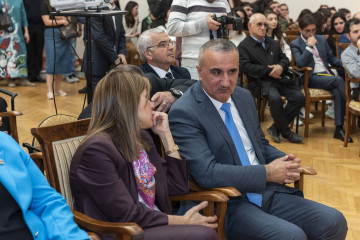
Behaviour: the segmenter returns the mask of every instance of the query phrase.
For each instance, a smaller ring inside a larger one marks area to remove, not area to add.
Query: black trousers
[[[32,80],[39,76],[39,74],[42,69],[42,61],[44,42],[44,28],[45,27],[41,26],[31,25],[33,26],[29,26],[29,32],[30,40],[28,44],[27,45],[27,57],[28,79]]]
[[[0,126],[0,131],[8,131],[10,134],[10,126],[8,117],[3,117],[2,120],[2,126]],[[7,112],[7,103],[1,96],[0,99],[0,112]]]
[[[291,132],[289,127],[289,123],[292,122],[299,112],[305,101],[305,97],[301,91],[297,87],[295,84],[292,86],[288,86],[276,83],[272,83],[271,87],[269,89],[267,98],[270,108],[270,112],[272,117],[274,121],[274,124],[277,130],[285,137],[289,136]],[[287,101],[285,108],[283,106],[284,104],[282,100],[281,96],[285,97]]]

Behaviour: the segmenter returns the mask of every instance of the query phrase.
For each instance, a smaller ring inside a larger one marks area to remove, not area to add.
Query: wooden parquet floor
[[[293,153],[302,159],[302,165],[307,166],[311,166],[319,172],[317,176],[306,176],[304,193],[306,198],[317,201],[340,210],[345,216],[347,220],[349,229],[348,233],[347,240],[360,240],[360,160],[359,156],[360,148],[360,129],[351,135],[354,141],[346,148],[343,147],[343,142],[332,138],[335,127],[334,120],[326,119],[326,125],[323,129],[320,125],[320,111],[313,110],[314,117],[311,121],[310,128],[310,137],[305,140],[303,144],[291,144],[282,139],[282,142],[278,144],[269,139],[274,146],[287,153]],[[51,115],[55,114],[54,105],[54,101],[46,99],[46,88],[45,83],[39,83],[37,87],[22,87],[10,88],[3,86],[2,87],[18,93],[15,102],[15,109],[22,112],[24,115],[18,118],[18,124],[20,143],[26,142],[31,143],[32,137],[30,133],[30,129],[37,126],[42,120]],[[82,109],[84,98],[84,94],[79,94],[78,90],[85,86],[85,80],[81,80],[80,83],[69,84],[63,81],[62,88],[69,96],[56,98],[58,113],[78,116]],[[271,117],[267,108],[266,113],[265,122],[261,124],[267,137],[269,137],[265,129],[271,125]],[[299,127],[299,133],[303,136],[304,127]],[[5,99],[10,100],[6,96]]]

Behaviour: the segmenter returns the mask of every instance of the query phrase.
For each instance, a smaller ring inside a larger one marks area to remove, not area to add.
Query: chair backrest
[[[71,209],[73,209],[73,200],[70,188],[69,177],[69,171],[72,158],[77,148],[86,135],[90,123],[90,119],[86,119],[77,121],[44,127],[32,128],[31,131],[32,135],[39,141],[40,145],[47,167],[48,179],[51,186],[64,196]]]
[[[338,41],[336,41],[336,57],[339,58],[340,58],[339,48],[341,48],[342,52],[348,47],[350,43],[341,43]]]

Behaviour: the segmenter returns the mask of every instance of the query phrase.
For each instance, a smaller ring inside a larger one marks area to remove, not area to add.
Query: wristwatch
[[[178,98],[182,96],[183,94],[183,92],[177,89],[173,88],[169,89],[169,90],[174,97]]]

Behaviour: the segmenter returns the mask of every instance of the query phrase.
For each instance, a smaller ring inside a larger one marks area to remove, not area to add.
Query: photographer
[[[196,68],[198,61],[198,49],[206,42],[210,39],[210,35],[209,30],[217,31],[221,24],[213,19],[211,18],[214,14],[218,17],[224,15],[229,15],[231,11],[228,1],[224,0],[174,0],[172,4],[167,29],[170,36],[182,37],[182,66],[187,68],[189,70],[192,79],[199,79]],[[216,39],[216,31],[213,34]],[[193,7],[196,6],[196,9]]]

